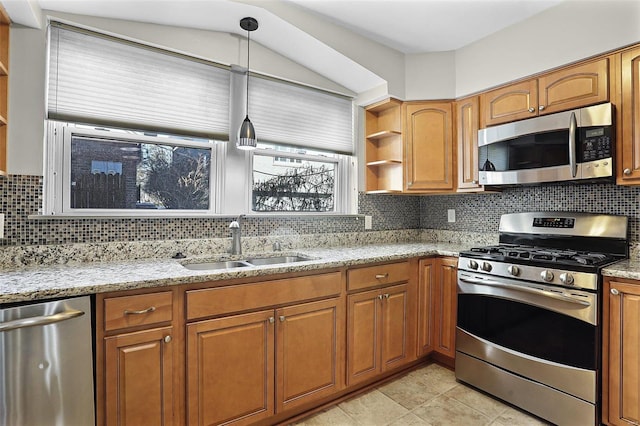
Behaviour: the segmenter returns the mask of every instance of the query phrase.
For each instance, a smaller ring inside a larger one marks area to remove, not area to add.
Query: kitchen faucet
[[[241,219],[245,217],[245,215],[241,214],[234,220],[230,223],[229,227],[231,231],[232,237],[232,242],[230,251],[232,255],[242,255],[241,238]]]

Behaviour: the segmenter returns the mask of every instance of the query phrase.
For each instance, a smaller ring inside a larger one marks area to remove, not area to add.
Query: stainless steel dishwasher
[[[82,426],[95,424],[94,403],[92,325],[90,296],[15,306],[0,309],[0,426]]]

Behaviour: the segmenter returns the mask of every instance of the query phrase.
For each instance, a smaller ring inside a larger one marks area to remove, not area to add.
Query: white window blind
[[[61,120],[135,128],[217,138],[228,138],[230,71],[209,63],[134,43],[73,28],[52,22],[50,33],[48,107],[48,118]]]
[[[349,154],[354,153],[353,105],[350,99],[320,91],[251,75],[249,83],[249,116],[255,127],[258,141],[266,141]]]

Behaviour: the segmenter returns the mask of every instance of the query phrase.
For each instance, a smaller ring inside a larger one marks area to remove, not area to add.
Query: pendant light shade
[[[255,149],[257,145],[257,140],[254,127],[249,118],[248,113],[249,80],[250,48],[250,32],[254,31],[258,28],[258,24],[257,20],[251,17],[246,17],[240,20],[240,24],[241,28],[247,31],[247,64],[246,87],[246,116],[239,130],[236,145],[238,149],[246,150]]]

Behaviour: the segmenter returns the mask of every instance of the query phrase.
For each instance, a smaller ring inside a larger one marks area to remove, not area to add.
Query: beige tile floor
[[[365,425],[376,426],[380,425],[399,426],[472,426],[476,425],[511,426],[547,425],[548,424],[485,394],[456,381],[452,371],[437,364],[429,364],[394,381],[383,385],[357,397],[339,404],[298,422],[297,426],[352,426]]]

